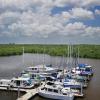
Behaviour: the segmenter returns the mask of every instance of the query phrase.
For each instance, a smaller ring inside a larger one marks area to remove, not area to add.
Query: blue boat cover
[[[77,65],[81,68],[83,68],[89,64],[79,64]]]

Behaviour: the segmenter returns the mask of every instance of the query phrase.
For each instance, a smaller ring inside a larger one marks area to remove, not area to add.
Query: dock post
[[[81,96],[83,93],[83,87],[81,82]]]
[[[20,96],[20,87],[18,87],[18,99]]]

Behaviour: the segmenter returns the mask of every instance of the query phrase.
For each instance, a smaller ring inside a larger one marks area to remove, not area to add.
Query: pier
[[[14,88],[4,87],[0,87],[0,91],[1,90],[9,91],[7,90],[14,91],[18,91],[18,88]],[[26,92],[26,89],[20,89],[20,92]]]
[[[16,88],[6,87],[0,87],[0,90],[2,90],[9,91],[7,90],[13,91],[17,91],[18,92],[19,91],[17,100],[28,100],[37,94],[38,94],[39,89],[43,88],[45,84],[45,82],[42,82],[42,85],[39,86],[33,89],[25,89],[19,88],[21,89]],[[22,96],[20,98],[20,92],[27,92]]]
[[[34,88],[36,89],[27,90],[26,94],[18,98],[17,100],[28,100],[32,97],[36,95],[38,93],[38,89],[37,91],[38,88]]]
[[[26,94],[16,99],[19,100],[28,100],[37,94],[38,94],[39,89],[43,88],[45,84],[43,81],[42,85],[39,86],[39,87],[32,89],[28,89],[26,90]]]

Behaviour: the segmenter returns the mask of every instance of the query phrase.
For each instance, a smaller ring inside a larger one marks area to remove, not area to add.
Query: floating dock
[[[17,100],[28,100],[37,94],[38,94],[39,89],[43,88],[45,84],[46,83],[41,83],[43,84],[38,87],[33,89],[29,89],[29,91],[27,88],[26,93],[26,94],[18,98]]]
[[[38,93],[38,89],[37,91],[38,88],[34,88],[36,89],[27,90],[26,94],[18,98],[17,100],[28,100],[32,97],[36,95]]]
[[[0,87],[0,91],[1,90],[9,91],[7,90],[14,91],[18,91],[18,88],[14,88],[4,87]],[[20,92],[27,92],[26,89],[20,89]]]

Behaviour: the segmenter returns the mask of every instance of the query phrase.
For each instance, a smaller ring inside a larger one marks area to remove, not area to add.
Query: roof
[[[88,64],[78,64],[78,65],[80,68],[88,66]]]
[[[23,80],[21,81],[27,81],[31,79],[29,78],[17,77],[19,78],[12,78],[12,80],[21,80],[19,81]]]
[[[89,65],[85,67],[90,68],[93,67]]]
[[[60,85],[47,85],[46,83],[45,87],[47,88],[54,89],[52,90],[56,89],[59,90],[57,89],[61,89],[64,88]]]
[[[0,82],[10,82],[12,80],[8,79],[0,79]]]

